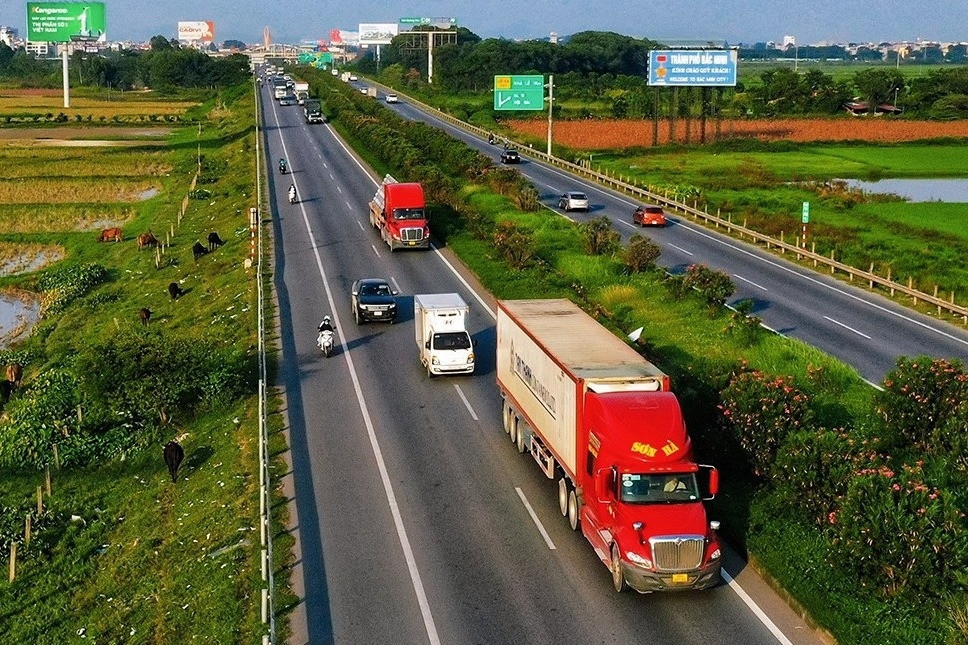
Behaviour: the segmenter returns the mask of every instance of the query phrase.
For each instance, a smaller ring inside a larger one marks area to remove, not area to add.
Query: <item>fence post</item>
[[[869,274],[873,274],[874,272],[874,264],[875,263],[871,262],[869,270]],[[871,280],[869,280],[869,288],[873,289],[874,285],[874,282],[871,278]]]
[[[14,582],[16,573],[16,566],[17,544],[15,541],[12,541],[10,545],[9,579],[10,584]]]
[[[37,486],[37,512],[38,516],[42,515],[43,511],[43,493],[42,486]]]
[[[25,529],[24,536],[25,546],[29,545],[31,538],[31,517],[28,512],[25,517]]]

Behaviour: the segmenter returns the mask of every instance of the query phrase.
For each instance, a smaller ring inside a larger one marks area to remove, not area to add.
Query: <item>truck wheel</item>
[[[564,517],[566,517],[568,513],[568,503],[570,487],[567,477],[561,476],[558,481],[558,497],[560,513]]]
[[[518,426],[519,419],[514,415],[512,415],[508,432],[510,440],[514,445],[517,442]]]
[[[510,434],[514,416],[513,411],[505,400],[503,406],[503,420],[504,430],[506,434]]]
[[[623,574],[621,564],[619,550],[616,544],[613,544],[611,550],[611,560],[609,568],[612,575],[613,585],[617,593],[622,593],[627,591],[628,587]]]
[[[354,307],[354,319],[356,324],[359,325],[361,324],[361,319],[358,308]]]
[[[567,514],[568,524],[573,531],[578,529],[580,521],[579,510],[579,506],[577,500],[577,495],[575,489],[571,488],[568,493]]]
[[[516,449],[519,454],[523,454],[526,450],[525,441],[525,434],[522,429],[519,422],[517,429],[515,440]]]

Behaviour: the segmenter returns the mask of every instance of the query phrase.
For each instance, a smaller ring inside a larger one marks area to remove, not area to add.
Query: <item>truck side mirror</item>
[[[705,471],[708,478],[708,489],[709,497],[703,497],[704,500],[708,501],[714,499],[718,492],[719,484],[719,478],[718,471],[714,466],[706,465],[700,465],[699,468],[703,471]]]
[[[426,341],[424,345],[425,349],[430,349],[430,340]]]
[[[613,471],[608,468],[604,468],[597,471],[594,479],[596,496],[600,502],[608,501],[612,495],[612,491]]]

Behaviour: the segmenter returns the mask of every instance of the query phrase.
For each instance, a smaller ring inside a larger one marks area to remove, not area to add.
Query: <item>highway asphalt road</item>
[[[305,125],[299,107],[281,107],[261,89],[275,251],[275,281],[281,354],[279,380],[285,392],[291,449],[295,531],[300,546],[293,581],[303,601],[293,613],[294,643],[500,644],[676,642],[817,643],[812,633],[742,562],[730,556],[727,569],[732,582],[703,593],[615,594],[608,571],[579,532],[572,532],[558,512],[555,485],[509,443],[500,423],[500,399],[494,379],[494,309],[492,300],[438,250],[390,253],[367,223],[367,204],[377,184],[327,125]],[[469,327],[477,344],[478,372],[471,376],[428,378],[417,360],[412,317],[413,293],[458,291],[471,306]],[[355,278],[386,277],[400,290],[398,323],[355,325],[349,305],[349,287]],[[316,326],[324,314],[332,314],[337,328],[337,351],[327,360],[315,346]],[[290,206],[285,195],[290,182],[296,185],[300,202]],[[286,157],[292,172],[282,177],[275,168],[278,158]]]
[[[681,272],[692,263],[700,263],[730,275],[737,288],[731,304],[747,299],[754,301],[753,313],[774,331],[814,346],[854,367],[864,379],[879,384],[901,356],[913,357],[923,355],[968,361],[968,331],[963,327],[917,313],[880,296],[795,264],[755,246],[716,233],[682,218],[671,217],[670,225],[663,229],[640,229],[631,222],[631,213],[640,202],[524,156],[519,168],[538,188],[543,204],[557,212],[558,195],[570,190],[585,191],[591,200],[589,213],[571,212],[566,215],[577,222],[607,215],[625,239],[638,230],[651,238],[663,248],[660,264],[673,272]],[[388,107],[407,119],[424,121],[441,128],[498,161],[502,146],[494,145],[421,110],[401,97],[402,102]]]

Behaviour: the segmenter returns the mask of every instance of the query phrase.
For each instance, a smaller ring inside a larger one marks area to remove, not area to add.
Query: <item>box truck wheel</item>
[[[567,478],[563,475],[561,475],[558,481],[558,497],[560,512],[563,517],[566,517],[568,513],[569,498],[569,494],[571,487]]]
[[[517,429],[515,441],[516,448],[518,453],[522,454],[526,451],[525,438],[525,433],[524,433],[520,423],[519,423]]]
[[[625,592],[628,588],[622,570],[619,550],[617,545],[613,543],[611,550],[611,555],[610,570],[612,574],[613,585],[617,593]]]
[[[512,415],[512,417],[510,421],[509,434],[510,441],[515,445],[517,441],[517,437],[519,430],[518,426],[519,420],[516,415]]]
[[[568,495],[567,514],[568,522],[571,529],[574,530],[578,529],[580,520],[579,507],[577,500],[577,495],[574,488],[570,488]]]

